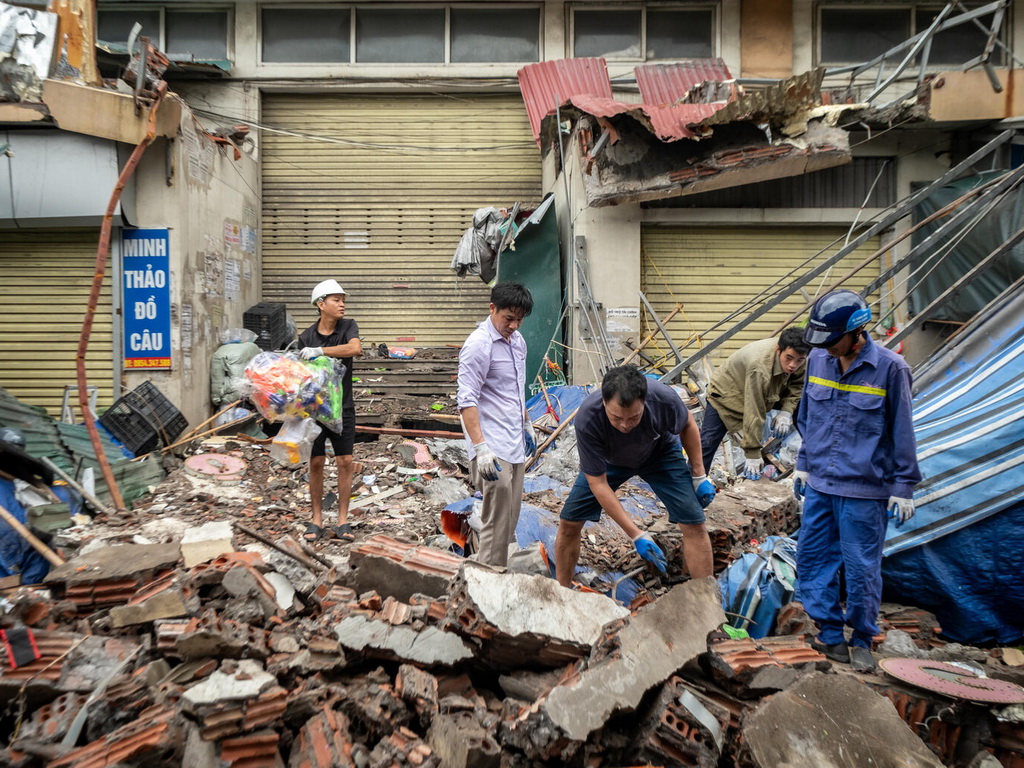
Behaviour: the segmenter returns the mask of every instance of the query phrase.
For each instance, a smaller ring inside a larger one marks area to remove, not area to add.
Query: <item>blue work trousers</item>
[[[873,638],[879,631],[876,623],[882,595],[881,560],[887,521],[886,500],[852,498],[822,493],[808,486],[805,495],[801,526],[798,538],[797,565],[800,597],[808,614],[820,627],[819,641],[828,645],[845,643],[844,624],[854,629],[850,645],[871,648]],[[840,604],[840,568],[845,568],[846,586],[846,614]]]

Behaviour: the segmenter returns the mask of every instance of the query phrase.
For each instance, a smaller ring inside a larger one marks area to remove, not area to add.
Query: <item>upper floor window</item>
[[[226,9],[153,7],[127,7],[119,6],[115,8],[99,8],[97,36],[100,40],[117,45],[125,45],[135,23],[142,24],[141,35],[149,37],[155,46],[173,58],[182,58],[200,61],[222,61],[228,59],[229,13]]]
[[[499,9],[475,7],[365,8],[353,7],[261,8],[262,62],[267,63],[424,63],[527,62],[538,61],[540,56],[540,10],[536,7],[504,7]]]
[[[825,65],[843,65],[870,61],[915,35],[928,29],[942,10],[942,6],[933,4],[886,4],[873,6],[825,5],[819,8],[819,63]],[[928,66],[955,65],[962,64],[978,56],[984,51],[993,18],[990,14],[977,19],[985,30],[968,21],[934,35],[927,60]],[[992,62],[999,65],[1005,59],[1002,50],[997,46],[992,53]]]
[[[650,60],[706,58],[715,56],[715,12],[712,6],[691,5],[683,6],[651,6],[636,8],[597,8],[579,7],[572,10],[572,27],[573,55],[577,57],[603,57],[607,59]]]

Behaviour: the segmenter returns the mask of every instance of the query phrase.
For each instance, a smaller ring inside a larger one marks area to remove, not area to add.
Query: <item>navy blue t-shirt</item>
[[[653,380],[648,383],[648,391],[643,415],[637,427],[628,433],[621,433],[611,425],[605,412],[600,390],[591,393],[582,403],[575,419],[578,451],[581,471],[586,475],[597,476],[606,474],[608,464],[639,469],[657,452],[672,444],[680,445],[679,437],[689,417],[688,411],[675,389]]]

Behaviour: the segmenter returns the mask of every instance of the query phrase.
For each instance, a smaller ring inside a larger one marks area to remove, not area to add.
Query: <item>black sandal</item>
[[[350,524],[346,523],[334,526],[333,530],[336,536],[343,541],[350,542],[354,542],[355,538]]]
[[[313,543],[317,541],[322,537],[324,532],[322,527],[310,522],[307,525],[303,535],[304,540],[309,543]]]

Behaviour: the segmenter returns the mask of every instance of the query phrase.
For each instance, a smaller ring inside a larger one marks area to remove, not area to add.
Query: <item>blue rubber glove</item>
[[[697,498],[703,509],[707,507],[714,501],[717,490],[713,483],[709,480],[706,475],[700,475],[692,478],[693,487],[696,493]]]
[[[496,456],[489,447],[486,442],[482,442],[474,446],[476,454],[477,470],[482,478],[489,481],[494,481],[498,479],[498,474],[501,470],[501,467]]]
[[[537,451],[537,445],[533,436],[533,430],[531,426],[524,429],[524,439],[525,451],[527,458],[534,456]]]
[[[794,474],[793,487],[793,492],[796,499],[802,501],[804,498],[808,476],[806,471],[797,470]]]
[[[896,528],[900,528],[903,524],[914,516],[915,512],[915,506],[912,498],[906,498],[890,496],[887,506],[889,517],[895,519],[896,523]]]
[[[643,532],[638,537],[633,540],[634,545],[638,554],[645,560],[655,565],[662,574],[666,573],[667,561],[663,552],[653,540],[649,533]]]

